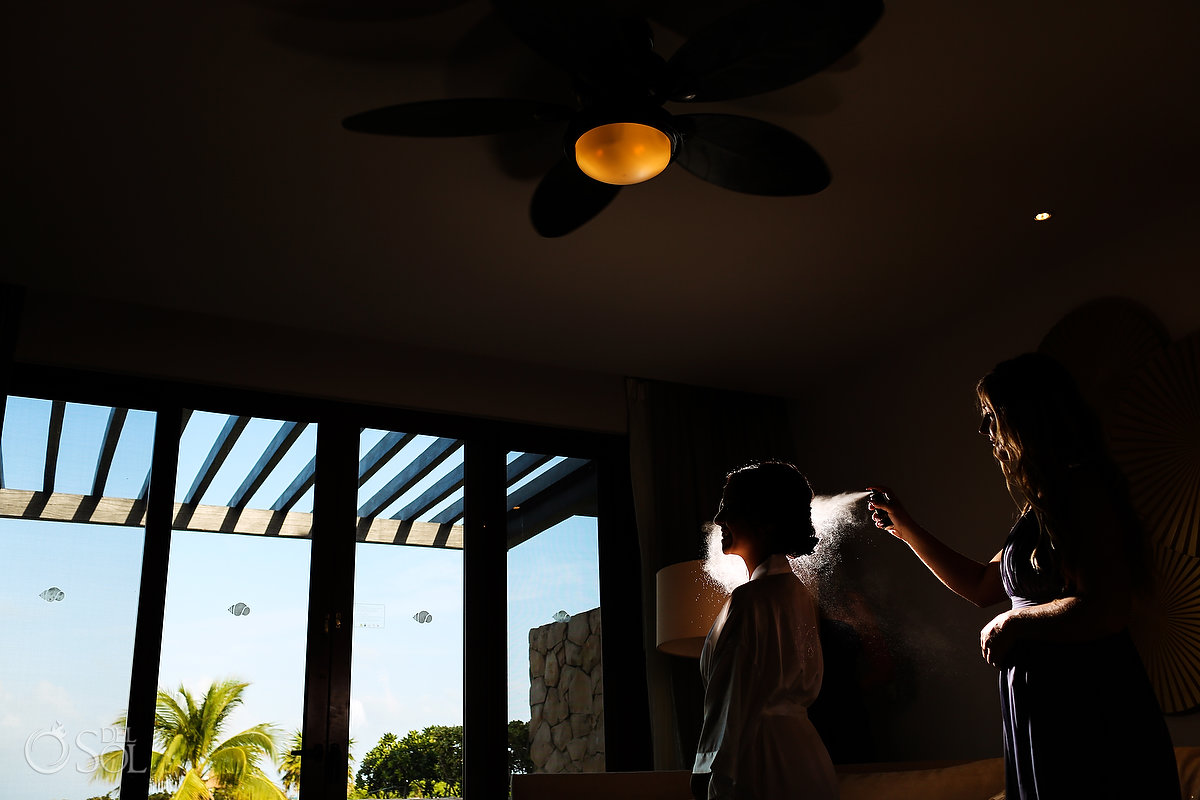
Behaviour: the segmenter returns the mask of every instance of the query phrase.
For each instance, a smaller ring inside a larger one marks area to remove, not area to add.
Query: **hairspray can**
[[[890,528],[893,524],[887,512],[877,507],[874,513],[877,514],[881,523],[884,528]],[[878,500],[880,502],[888,502],[890,499],[887,494],[881,491],[871,491],[868,498],[869,502],[873,504]]]

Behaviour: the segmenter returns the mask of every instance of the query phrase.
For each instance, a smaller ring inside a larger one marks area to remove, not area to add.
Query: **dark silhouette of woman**
[[[734,590],[714,622],[705,643],[700,666],[705,685],[704,718],[693,771],[692,790],[697,800],[777,800],[783,798],[836,800],[839,789],[830,756],[806,713],[821,687],[823,668],[816,601],[791,568],[788,556],[810,555],[817,542],[811,519],[812,490],[804,476],[790,463],[769,461],[754,463],[727,474],[721,505],[713,521],[721,530],[723,552],[743,558],[751,579]]]
[[[1107,451],[1100,425],[1066,369],[1042,354],[1027,354],[1001,363],[976,385],[982,418],[979,432],[988,438],[1008,487],[1021,512],[1001,551],[986,565],[957,553],[918,525],[887,488],[876,486],[890,496],[871,505],[892,517],[887,530],[907,544],[946,586],[981,608],[1010,598],[1012,607],[997,616],[981,630],[980,645],[986,662],[998,668],[1006,766],[1006,790],[1009,800],[1061,800],[1115,798],[1176,800],[1181,793],[1171,739],[1143,666],[1127,630],[1135,596],[1149,586],[1149,567],[1140,527],[1122,477]],[[875,512],[876,526],[886,526]]]

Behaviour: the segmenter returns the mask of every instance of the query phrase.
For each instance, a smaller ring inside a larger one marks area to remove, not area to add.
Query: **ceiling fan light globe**
[[[580,170],[595,180],[612,185],[631,185],[646,181],[658,175],[669,165],[672,154],[672,141],[668,135],[654,126],[630,122],[613,122],[592,128],[579,136],[575,143],[575,158]]]

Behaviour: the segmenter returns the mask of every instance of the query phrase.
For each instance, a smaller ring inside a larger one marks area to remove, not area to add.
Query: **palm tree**
[[[274,762],[278,756],[278,740],[283,732],[270,722],[256,725],[221,741],[220,737],[231,713],[243,703],[243,693],[249,684],[232,679],[213,682],[198,704],[190,692],[182,686],[173,694],[159,689],[154,727],[156,744],[162,749],[152,753],[150,779],[157,786],[177,786],[171,800],[213,800],[217,797],[233,800],[284,800],[283,792],[270,781],[260,766],[264,761]],[[97,781],[119,782],[123,750],[114,750],[99,756],[91,778]],[[114,724],[123,729],[127,719],[122,715]]]
[[[302,732],[298,729],[293,732],[287,749],[282,756],[279,767],[284,791],[288,793],[299,786],[301,766],[301,753],[303,746]]]

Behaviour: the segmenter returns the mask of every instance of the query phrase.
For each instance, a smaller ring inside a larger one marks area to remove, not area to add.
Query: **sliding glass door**
[[[350,727],[357,791],[368,797],[448,797],[461,795],[463,710],[463,549],[464,443],[458,439],[367,428],[361,433],[355,565]]]
[[[513,449],[526,433],[493,423],[222,392],[192,398],[192,387],[103,386],[35,370],[12,381],[20,394],[7,398],[0,438],[0,601],[8,633],[0,658],[0,772],[5,800],[87,800],[121,788],[128,800],[202,784],[217,796],[255,787],[280,797],[491,796],[503,791],[508,770],[603,770],[607,764],[605,698],[613,691],[600,617],[603,538],[597,456],[554,456],[552,448]],[[177,733],[197,746],[155,761],[172,767],[150,774],[148,757]],[[126,407],[130,397],[155,399],[146,411]],[[562,432],[539,432],[532,441],[560,441]]]
[[[105,792],[115,781],[92,782],[99,753],[115,750],[118,771],[124,732],[120,722],[128,701],[144,533],[143,520],[155,421],[152,412],[22,397],[7,397],[0,448],[0,608],[6,628],[0,662],[0,794],[11,800],[91,797]]]
[[[508,573],[508,638],[509,716],[514,748],[513,771],[561,772],[604,771],[603,676],[595,463],[587,459],[510,451],[507,457]]]
[[[276,786],[295,794],[299,784],[281,756],[299,747],[303,713],[313,489],[315,478],[316,424],[196,411],[187,415],[180,439],[158,686],[162,703],[180,710],[155,732],[164,738],[183,731],[202,740],[196,750],[173,765],[186,777],[229,792],[242,788]],[[236,753],[248,761],[235,772],[221,771],[222,754]],[[219,722],[189,708],[225,709]],[[235,740],[251,733],[250,746]]]

